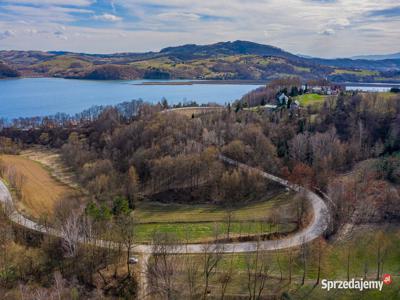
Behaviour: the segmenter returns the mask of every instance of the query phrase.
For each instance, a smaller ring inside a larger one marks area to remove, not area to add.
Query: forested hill
[[[165,48],[158,52],[102,54],[94,54],[76,53],[61,51],[54,52],[28,51],[0,51],[0,59],[20,72],[23,76],[42,77],[55,77],[108,80],[113,79],[194,79],[229,80],[270,80],[278,77],[293,76],[298,76],[305,79],[312,79],[323,77],[335,81],[378,82],[400,82],[400,59],[389,59],[376,61],[344,59],[323,59],[297,56],[276,47],[244,41],[234,42],[224,42],[208,45],[187,45]]]
[[[14,77],[18,77],[19,75],[19,73],[17,71],[5,64],[0,61],[0,79]]]
[[[216,57],[221,56],[244,55],[272,56],[285,58],[297,61],[304,59],[274,46],[266,45],[245,41],[236,41],[232,42],[224,42],[208,45],[198,45],[192,44],[174,47],[163,48],[160,52],[160,54],[165,54],[183,59],[192,59]]]

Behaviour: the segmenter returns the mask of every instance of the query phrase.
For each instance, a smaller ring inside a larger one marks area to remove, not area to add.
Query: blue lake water
[[[390,91],[391,87],[381,86],[348,86],[347,85],[346,90],[351,91],[355,91],[372,92],[386,92]]]
[[[146,81],[104,81],[72,80],[52,78],[25,78],[21,79],[0,80],[0,118],[5,118],[10,120],[14,118],[51,115],[60,112],[71,114],[77,113],[94,105],[102,105],[115,104],[135,99],[142,99],[147,102],[158,103],[164,96],[170,104],[188,101],[195,101],[200,104],[212,102],[213,103],[223,104],[239,99],[248,92],[258,87],[257,85],[245,84],[204,84],[182,85],[136,85]]]

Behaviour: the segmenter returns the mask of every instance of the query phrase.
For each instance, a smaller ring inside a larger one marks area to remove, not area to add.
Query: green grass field
[[[198,204],[194,205],[184,204],[166,204],[155,202],[148,202],[146,201],[138,204],[133,214],[133,216],[138,223],[136,227],[136,236],[138,241],[143,242],[150,242],[155,232],[171,233],[181,240],[189,240],[193,242],[207,241],[215,237],[215,233],[226,234],[227,230],[228,210],[222,206],[207,204]],[[283,192],[277,195],[259,202],[242,205],[231,209],[231,232],[232,236],[244,236],[263,233],[282,232],[288,232],[294,230],[296,226],[293,222],[296,220],[295,212],[296,204],[293,200],[294,194],[289,192]],[[284,223],[278,226],[271,224],[271,220],[280,224],[279,217],[283,212],[285,216]]]
[[[227,220],[227,209],[221,206],[204,204],[181,204],[150,202],[145,201],[138,204],[135,210],[134,215],[135,219],[142,223],[181,222],[214,222]],[[238,206],[232,209],[232,219],[237,221],[258,220],[263,221],[277,213],[278,210],[283,211],[291,211],[294,207],[294,202],[292,201],[294,194],[287,192],[283,192],[271,198],[268,198],[258,202]]]
[[[347,280],[347,255],[350,250],[349,269],[350,278],[360,279],[365,276],[370,280],[376,280],[377,250],[378,244],[384,245],[382,252],[384,256],[382,274],[391,274],[394,282],[389,286],[384,286],[381,292],[376,290],[366,290],[362,292],[355,290],[323,290],[320,285],[315,285],[317,276],[318,264],[318,242],[310,243],[307,252],[307,262],[305,286],[300,285],[303,271],[299,249],[292,249],[291,255],[293,259],[292,268],[292,282],[288,283],[289,258],[290,254],[289,249],[275,252],[265,252],[261,259],[265,261],[268,269],[268,277],[263,295],[278,299],[349,299],[400,299],[400,227],[396,225],[384,226],[378,226],[357,228],[351,236],[340,242],[326,242],[321,243],[323,249],[321,259],[321,279],[338,280]],[[247,260],[255,254],[224,254],[223,260],[218,266],[217,274],[213,277],[212,290],[212,296],[218,296],[220,290],[217,282],[218,274],[229,269],[231,263],[234,271],[232,281],[228,286],[227,295],[235,297],[248,295],[247,284]],[[201,255],[192,255],[190,260],[198,260],[200,264],[203,259]],[[282,270],[282,280],[280,280],[280,270]]]
[[[325,96],[317,94],[306,94],[298,96],[295,99],[299,101],[301,106],[318,105],[324,102],[325,98]]]
[[[227,233],[228,224],[225,222],[201,222],[193,223],[167,223],[145,224],[138,224],[136,227],[136,242],[150,242],[155,232],[160,233],[167,233],[171,234],[180,241],[201,242],[212,240],[216,238],[225,238]],[[280,224],[278,225],[266,222],[258,221],[243,221],[241,222],[232,222],[230,229],[230,237],[236,237],[261,234],[262,233],[273,233],[278,232],[282,233],[292,231],[296,229],[296,225],[294,223],[288,224]]]
[[[336,70],[332,73],[335,74],[347,74],[361,76],[372,76],[379,75],[379,73],[375,71],[363,70],[350,70],[338,69],[334,69]]]

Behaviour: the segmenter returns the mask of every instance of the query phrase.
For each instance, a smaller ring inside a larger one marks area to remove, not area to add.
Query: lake
[[[170,105],[188,101],[195,101],[200,104],[212,102],[213,103],[224,104],[239,99],[245,94],[259,86],[255,84],[200,84],[184,85],[180,84],[172,85],[140,85],[151,80],[117,81],[72,80],[53,78],[24,78],[22,79],[14,79],[0,80],[0,118],[5,118],[10,120],[14,118],[52,115],[58,112],[73,114],[77,113],[94,105],[106,105],[115,104],[135,99],[142,99],[147,102],[158,103],[164,96]],[[172,81],[183,83],[186,81]]]
[[[351,91],[375,92],[389,92],[392,87],[396,87],[399,88],[400,84],[395,83],[391,84],[381,83],[347,83],[346,86],[346,90]]]
[[[159,85],[153,80],[113,81],[73,80],[53,78],[25,78],[21,79],[14,79],[0,80],[0,118],[5,118],[10,120],[14,118],[52,115],[59,112],[71,114],[77,113],[94,105],[106,105],[115,104],[135,99],[142,99],[147,102],[158,103],[164,96],[170,104],[176,104],[180,102],[195,101],[200,104],[211,103],[225,104],[233,101],[261,85],[255,83],[237,84],[208,83],[194,84],[187,84],[188,80],[174,81],[158,81]],[[349,83],[346,90],[381,91],[388,91],[392,85],[378,84],[355,84]]]

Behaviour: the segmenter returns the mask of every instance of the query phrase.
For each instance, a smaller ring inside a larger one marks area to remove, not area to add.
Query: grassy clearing
[[[223,207],[215,205],[200,204],[196,205],[175,204],[171,203],[166,204],[154,202],[140,202],[135,210],[134,217],[141,222],[151,223],[174,222],[221,222],[227,219],[227,209]],[[294,217],[292,213],[295,209],[295,203],[293,199],[294,194],[289,192],[284,192],[272,198],[255,203],[247,204],[232,209],[232,219],[236,221],[240,221],[257,220],[262,221],[275,215],[279,212],[285,214],[286,218]]]
[[[0,159],[8,166],[14,167],[18,173],[23,175],[22,197],[17,204],[18,209],[23,213],[36,218],[47,216],[53,216],[55,206],[59,200],[74,192],[74,190],[53,178],[45,168],[39,163],[21,156],[11,155],[0,155]]]
[[[321,279],[340,280],[347,280],[347,254],[350,249],[349,278],[361,279],[365,276],[370,280],[376,280],[377,252],[378,244],[385,244],[383,267],[382,274],[391,274],[394,282],[389,286],[384,286],[382,292],[374,290],[366,290],[362,292],[355,290],[334,290],[326,291],[321,288],[321,283],[315,287],[318,267],[318,243],[314,242],[309,245],[307,252],[307,264],[305,286],[300,284],[303,271],[299,248],[292,249],[292,283],[288,282],[289,250],[265,252],[261,259],[266,261],[269,275],[263,295],[268,297],[280,299],[284,293],[283,299],[381,299],[400,299],[400,225],[391,225],[389,226],[365,226],[356,228],[353,234],[345,240],[334,242],[326,242],[322,244]],[[220,289],[217,280],[219,274],[227,270],[232,265],[234,271],[232,282],[228,285],[227,295],[234,297],[244,297],[248,296],[247,285],[247,267],[246,260],[256,254],[225,254],[222,262],[218,266],[217,274],[213,278],[211,286],[211,295],[219,297]],[[188,259],[202,263],[203,259],[202,255],[191,255]],[[280,270],[282,270],[282,280],[280,280]]]
[[[208,113],[222,111],[226,109],[223,107],[218,107],[200,108],[194,107],[188,108],[190,107],[186,108],[176,109],[172,111],[171,112],[186,116],[186,117],[190,117],[194,116],[197,117],[200,115],[202,115]],[[166,111],[167,113],[169,112],[167,111]]]
[[[35,66],[44,66],[49,67],[53,69],[61,69],[70,68],[72,64],[77,63],[78,63],[84,67],[88,67],[92,65],[86,61],[73,57],[65,56],[61,56],[61,57],[40,63]]]
[[[21,156],[25,157],[29,159],[37,162],[41,164],[44,168],[50,172],[51,176],[55,177],[59,181],[69,186],[74,189],[79,190],[81,189],[80,185],[79,185],[75,175],[70,168],[67,168],[61,160],[59,153],[53,150],[38,146],[36,146],[21,152]]]
[[[155,233],[169,233],[174,235],[179,241],[201,242],[214,240],[217,235],[220,239],[226,236],[228,225],[224,222],[200,222],[196,223],[167,223],[145,224],[138,224],[136,227],[136,242],[150,242]],[[278,225],[260,221],[250,222],[252,221],[245,221],[241,222],[232,222],[230,229],[230,237],[237,237],[250,235],[254,235],[262,233],[287,232],[294,230],[297,226],[293,223],[289,224],[280,224]]]
[[[139,223],[136,227],[136,236],[138,241],[143,242],[150,242],[155,232],[171,233],[181,240],[188,240],[192,242],[198,242],[212,240],[218,231],[219,235],[227,233],[228,210],[223,207],[215,205],[202,205],[166,204],[155,202],[143,202],[138,204],[134,212],[134,217]],[[296,203],[293,199],[294,194],[289,192],[284,192],[271,198],[267,198],[260,202],[243,205],[231,209],[231,227],[230,231],[232,237],[244,236],[263,233],[284,232],[288,232],[295,229],[296,213]],[[285,224],[275,225],[270,224],[273,220]]]
[[[325,100],[325,96],[317,94],[306,94],[298,96],[295,99],[299,101],[301,106],[317,105],[322,104]]]
[[[350,277],[363,277],[367,268],[367,275],[374,277],[376,273],[376,262],[378,243],[384,243],[386,247],[384,263],[384,273],[400,274],[400,226],[380,227],[372,227],[363,227],[356,229],[354,235],[343,241],[323,244],[322,273],[322,278],[336,278],[338,279],[347,277],[347,259],[348,251],[350,251]],[[313,280],[317,278],[317,261],[315,258],[318,248],[317,241],[309,245],[309,262],[307,276],[308,280]],[[245,271],[245,254],[235,254],[234,259],[236,269]],[[299,275],[302,270],[298,255],[300,249],[295,249],[296,256],[294,274]],[[282,257],[281,263],[284,269],[288,267],[288,250],[278,252]],[[274,253],[271,253],[270,262],[276,272],[278,269],[274,260]]]
[[[311,69],[306,67],[293,66],[295,67],[293,68],[297,71],[302,72],[311,72]]]
[[[379,75],[379,73],[375,71],[363,70],[351,70],[337,69],[332,73],[335,74],[347,74],[361,76],[372,76]]]

